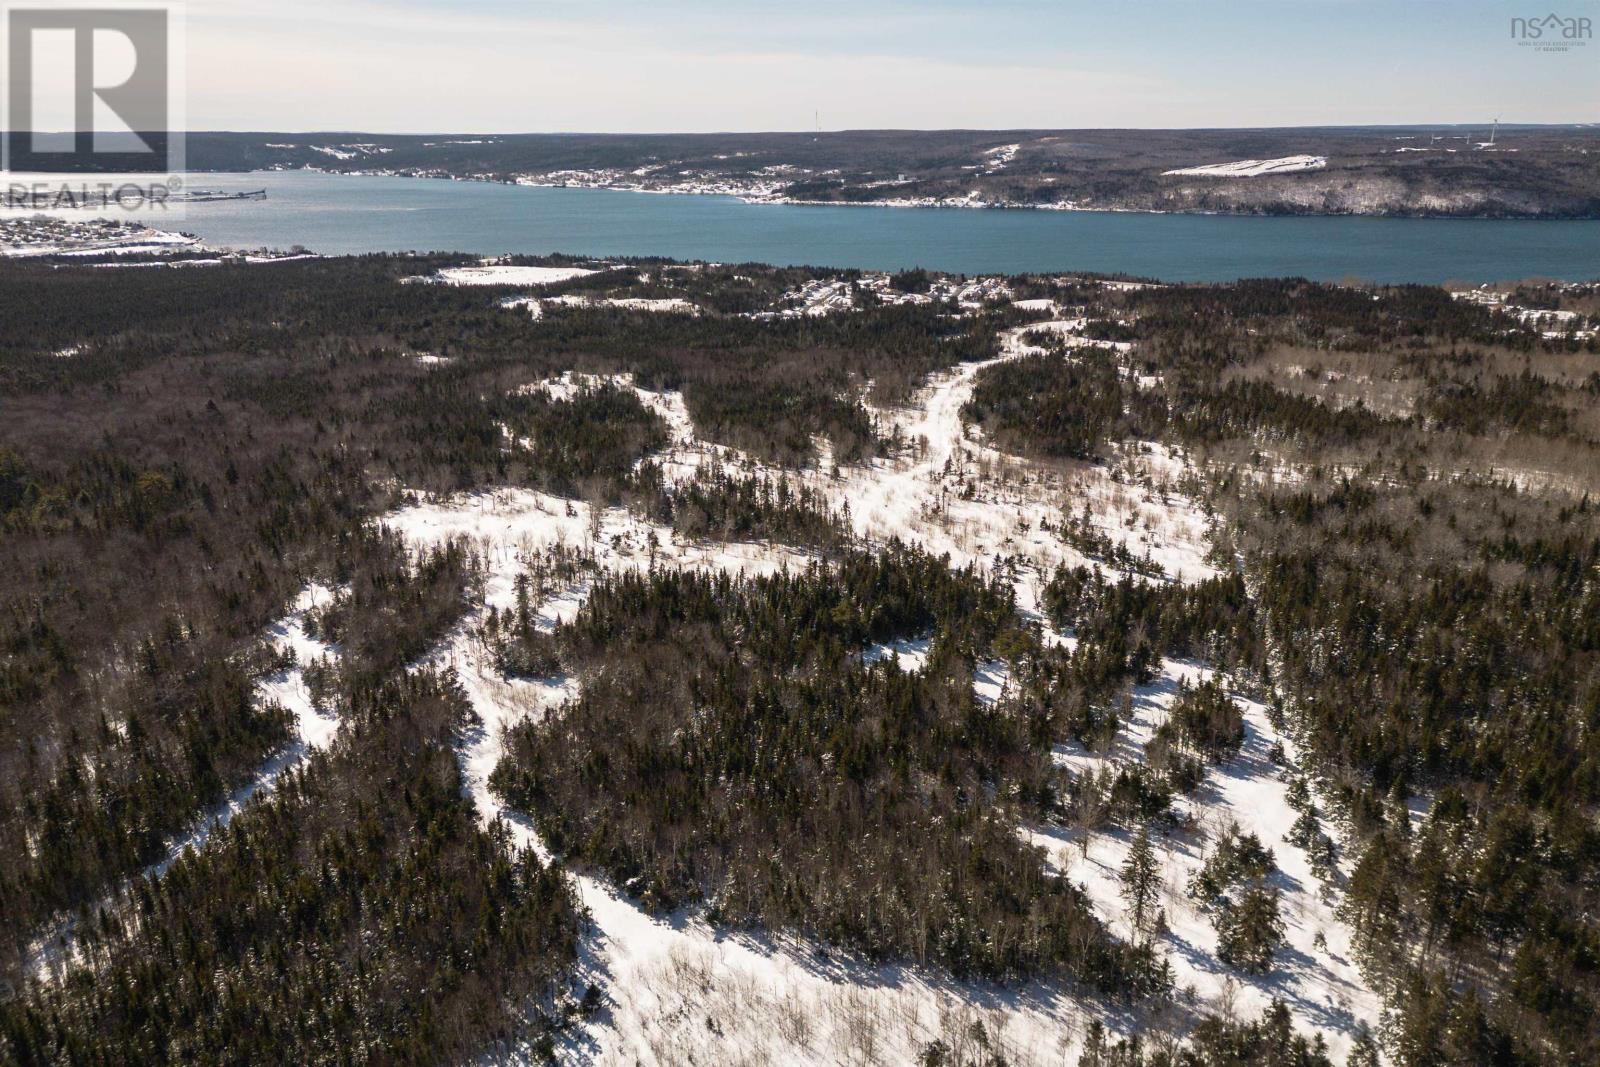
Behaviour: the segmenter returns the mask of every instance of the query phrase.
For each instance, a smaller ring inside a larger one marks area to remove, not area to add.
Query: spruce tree
[[[1149,839],[1148,826],[1143,824],[1135,837],[1132,848],[1122,869],[1122,894],[1130,909],[1132,924],[1136,937],[1145,934],[1154,916],[1159,892],[1159,866]]]
[[[1237,902],[1226,904],[1217,918],[1219,939],[1218,957],[1228,964],[1248,973],[1264,973],[1270,969],[1274,953],[1284,942],[1284,926],[1279,915],[1277,890],[1269,887],[1252,886],[1244,890]]]
[[[1346,1060],[1346,1067],[1380,1067],[1380,1059],[1377,1045],[1369,1031],[1363,1026],[1354,1039]]]

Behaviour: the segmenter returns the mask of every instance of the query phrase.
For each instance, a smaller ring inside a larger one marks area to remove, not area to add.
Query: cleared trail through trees
[[[595,925],[584,941],[577,983],[602,988],[606,1005],[577,1029],[560,1051],[570,1062],[672,1062],[709,1057],[911,1060],[933,1040],[959,1040],[977,1020],[1014,1064],[1058,1062],[1076,1047],[1089,1018],[1118,1021],[1106,1004],[1086,1003],[1043,982],[1005,990],[908,968],[875,965],[778,937],[728,936],[691,913],[652,916],[604,880],[575,872],[574,881]],[[1206,560],[1208,521],[1195,503],[1174,488],[1185,462],[1161,446],[1126,442],[1109,465],[1041,463],[1001,453],[969,431],[960,414],[986,368],[1046,351],[1027,336],[1043,330],[1072,347],[1085,343],[1082,319],[1059,319],[1005,330],[999,356],[934,374],[910,406],[872,409],[878,434],[901,447],[861,463],[785,469],[698,437],[680,393],[642,390],[627,379],[604,380],[635,392],[668,426],[669,444],[650,458],[670,483],[690,481],[710,467],[788,481],[818,492],[864,542],[900,541],[1008,576],[1024,615],[1042,623],[1041,590],[1059,565],[1096,564],[1049,528],[1068,510],[1086,509],[1097,533],[1152,562],[1171,580],[1196,581],[1217,573]],[[487,563],[481,602],[426,662],[454,669],[480,721],[457,746],[464,784],[484,823],[503,823],[513,845],[548,855],[530,817],[505,806],[488,786],[510,727],[556,708],[580,692],[578,678],[506,678],[479,632],[486,614],[515,605],[517,576],[545,550],[579,551],[601,572],[660,567],[761,574],[806,564],[814,555],[776,543],[723,543],[689,539],[629,512],[520,488],[415,503],[382,520],[420,549],[465,536]],[[1208,819],[1212,808],[1255,826],[1282,856],[1293,959],[1243,990],[1251,1007],[1280,995],[1339,1051],[1379,1007],[1342,950],[1347,941],[1301,854],[1278,840],[1292,815],[1265,751],[1276,736],[1258,705],[1249,705],[1247,756],[1212,771],[1188,807]],[[1242,995],[1214,955],[1210,925],[1184,911],[1180,883],[1200,848],[1164,840],[1157,847],[1172,927],[1165,939],[1181,984],[1192,984],[1209,1009]],[[1115,834],[1095,834],[1088,857],[1077,863],[1077,844],[1051,831],[1032,835],[1053,861],[1086,885],[1105,919],[1118,918],[1116,873],[1127,843]],[[591,582],[580,578],[537,604],[538,629],[548,632],[581,610]],[[1152,721],[1130,723],[1131,758],[1142,759],[1141,730],[1148,733],[1172,694],[1139,696]],[[983,663],[976,688],[987,703],[1001,698],[1009,681],[1004,663]],[[565,397],[592,383],[565,376],[529,386]],[[1325,937],[1340,958],[1326,964],[1308,950]],[[1162,685],[1202,668],[1166,663]],[[1046,627],[1048,641],[1071,643]]]
[[[330,602],[337,593],[313,582],[299,593],[287,616],[267,629],[268,642],[280,653],[291,653],[294,663],[266,678],[258,685],[257,700],[281,705],[295,716],[296,735],[261,766],[257,774],[205,814],[169,845],[165,854],[142,871],[142,878],[161,878],[186,852],[202,849],[215,831],[226,827],[255,800],[268,795],[285,774],[303,765],[313,752],[329,747],[339,726],[337,718],[314,704],[304,669],[327,658],[336,658],[339,650],[310,636],[304,627],[309,612]],[[75,937],[81,917],[74,915],[61,919],[54,928],[38,938],[30,950],[30,971],[39,981],[49,981],[71,963],[82,963]],[[126,884],[84,911],[91,918],[115,906]]]
[[[586,942],[578,980],[602,986],[608,1005],[562,1051],[573,1062],[677,1062],[694,1055],[816,1056],[843,1062],[880,1058],[911,1060],[932,1040],[965,1041],[976,1020],[1012,1063],[1057,1062],[1074,1048],[1089,1017],[1110,1017],[1106,1005],[1085,1005],[1043,982],[1008,991],[902,967],[873,965],[785,940],[726,936],[692,915],[652,917],[603,880],[576,873],[580,896],[596,922]],[[653,459],[670,481],[689,481],[709,464],[799,483],[820,493],[867,542],[898,538],[962,564],[1007,568],[1023,611],[1037,620],[1040,591],[1057,565],[1085,559],[1042,527],[1059,516],[1065,499],[1089,499],[1112,536],[1157,540],[1162,564],[1181,579],[1205,577],[1205,529],[1188,501],[1169,493],[1137,496],[1090,467],[1064,473],[1002,454],[969,436],[960,413],[986,367],[1044,351],[1025,338],[1034,324],[1004,332],[1001,356],[934,375],[911,407],[874,410],[880,434],[903,443],[901,452],[832,470],[826,463],[800,471],[772,467],[738,451],[698,439],[680,393],[636,390],[642,402],[665,419],[672,443]],[[489,608],[505,610],[515,602],[515,579],[525,563],[546,548],[581,549],[604,571],[661,566],[761,574],[805,563],[812,556],[777,544],[693,542],[625,511],[522,490],[505,490],[409,507],[384,519],[419,548],[463,535],[478,545],[488,565],[482,604],[429,660],[455,670],[480,720],[457,749],[465,786],[485,823],[503,822],[514,845],[547,854],[529,817],[505,807],[488,787],[508,728],[577,695],[576,678],[507,679],[476,632]],[[580,580],[538,605],[539,629],[548,631],[580,610],[590,585]],[[979,674],[979,697],[992,703],[1006,688],[1005,665],[993,662]],[[1077,342],[1083,322],[1059,319],[1042,327]],[[561,394],[574,389],[569,375],[547,384]]]

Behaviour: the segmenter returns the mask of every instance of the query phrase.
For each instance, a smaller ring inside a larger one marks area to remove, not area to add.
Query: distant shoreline
[[[1600,128],[1503,126],[1479,131],[1460,128],[1173,130],[854,131],[811,134],[713,134],[421,136],[344,133],[190,133],[186,160],[195,173],[290,170],[413,177],[688,195],[723,194],[762,204],[824,205],[1225,215],[1600,220]]]
[[[1072,202],[1047,203],[963,198],[889,198],[865,200],[798,198],[709,186],[704,188],[682,187],[653,188],[623,183],[585,183],[536,180],[536,176],[499,177],[484,175],[410,172],[401,170],[371,169],[348,170],[306,165],[235,170],[191,170],[196,174],[265,174],[295,171],[350,177],[384,177],[542,188],[554,188],[636,193],[655,196],[724,196],[754,205],[980,211],[1057,212],[1257,218],[1348,218],[1542,222],[1600,221],[1600,213],[1557,214],[1465,213],[1422,211],[1335,211],[1310,209],[1232,210],[1208,208],[1162,208],[1080,204]]]

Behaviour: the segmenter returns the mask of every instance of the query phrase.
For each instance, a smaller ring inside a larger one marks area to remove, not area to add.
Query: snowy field
[[[1250,177],[1322,169],[1328,164],[1325,156],[1297,155],[1275,159],[1261,160],[1252,159],[1168,170],[1161,173],[1174,176],[1229,177]]]
[[[480,286],[543,285],[595,274],[595,270],[573,267],[517,266],[495,264],[485,264],[480,266],[445,268],[426,278],[410,279],[459,286]]]

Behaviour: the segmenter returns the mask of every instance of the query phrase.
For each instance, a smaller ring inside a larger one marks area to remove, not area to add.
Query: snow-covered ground
[[[1286,1001],[1302,1027],[1323,1034],[1338,1063],[1361,1025],[1377,1030],[1383,1002],[1362,980],[1352,949],[1350,929],[1335,916],[1337,889],[1318,880],[1306,852],[1285,840],[1299,813],[1288,803],[1288,786],[1269,753],[1280,744],[1288,761],[1295,760],[1295,745],[1271,725],[1263,704],[1234,693],[1244,715],[1246,740],[1238,756],[1210,768],[1195,795],[1174,801],[1174,810],[1192,819],[1192,826],[1152,837],[1163,871],[1159,902],[1168,928],[1157,942],[1173,966],[1178,987],[1192,986],[1200,1002],[1214,1007],[1226,1003],[1248,1018],[1257,1015],[1274,997]],[[1278,871],[1269,882],[1279,889],[1287,942],[1268,975],[1243,976],[1217,959],[1218,938],[1211,919],[1186,892],[1189,879],[1203,864],[1207,848],[1231,822],[1273,851]],[[1024,838],[1048,851],[1052,865],[1086,888],[1100,916],[1124,937],[1131,934],[1119,876],[1133,840],[1126,830],[1067,831],[1057,827],[1024,827]],[[1157,680],[1134,691],[1134,719],[1124,725],[1109,752],[1091,753],[1071,744],[1058,745],[1055,758],[1079,774],[1142,761],[1143,749],[1166,718],[1182,682],[1191,685],[1213,678],[1212,672],[1197,664],[1165,660]]]
[[[483,286],[542,285],[595,274],[595,270],[575,267],[516,266],[499,264],[485,264],[477,266],[445,268],[421,280],[459,286]]]
[[[1259,160],[1253,159],[1175,169],[1164,171],[1164,175],[1215,177],[1248,177],[1322,169],[1328,164],[1325,156],[1297,155],[1275,159]]]
[[[1021,144],[1011,144],[989,149],[983,153],[986,160],[985,168],[989,173],[1003,169],[1014,161],[1021,148]]]
[[[877,966],[781,938],[737,936],[715,930],[692,912],[652,917],[601,879],[576,874],[577,888],[595,923],[583,942],[579,981],[601,986],[605,1007],[567,1035],[559,1056],[568,1063],[911,1063],[934,1038],[955,1046],[973,1040],[975,1022],[1012,1065],[1070,1063],[1091,1016],[1127,1033],[1142,1021],[1042,982],[1004,990],[909,968]],[[870,410],[880,433],[907,443],[901,453],[858,464],[786,472],[698,438],[680,394],[636,391],[670,426],[670,445],[656,458],[668,480],[690,479],[706,464],[795,481],[820,493],[869,543],[894,537],[1013,578],[1020,608],[1036,619],[1042,586],[1057,565],[1085,560],[1041,526],[1087,510],[1095,530],[1185,582],[1207,577],[1207,522],[1199,507],[1176,488],[1187,468],[1183,457],[1154,444],[1130,443],[1112,466],[1040,464],[1001,454],[968,433],[959,414],[986,362],[935,375],[910,406]],[[1338,1056],[1360,1024],[1376,1025],[1379,1003],[1356,974],[1346,931],[1302,852],[1281,840],[1296,816],[1268,752],[1277,738],[1260,705],[1244,701],[1248,736],[1240,757],[1210,771],[1195,797],[1176,802],[1193,823],[1161,840],[1169,933],[1162,942],[1183,987],[1192,987],[1197,1008],[1252,1013],[1276,995],[1288,1001],[1301,1028],[1323,1034]],[[481,722],[459,750],[466,786],[484,820],[504,818],[518,844],[543,851],[529,819],[503,808],[487,787],[509,725],[543,714],[577,692],[574,679],[519,680],[501,677],[475,633],[484,609],[513,603],[516,576],[539,552],[558,547],[579,550],[601,571],[660,566],[762,573],[805,563],[807,554],[780,545],[689,542],[628,512],[515,488],[443,499],[417,499],[384,521],[418,546],[465,536],[477,546],[489,567],[483,605],[429,659],[455,669]],[[1246,981],[1215,959],[1215,931],[1184,895],[1184,883],[1203,858],[1204,840],[1231,818],[1276,851],[1290,946],[1265,978]],[[1122,832],[1095,830],[1085,840],[1057,827],[1025,827],[1042,858],[1084,885],[1105,920],[1126,933],[1116,878],[1129,843]],[[1058,760],[1079,772],[1138,758],[1174,696],[1178,680],[1208,676],[1200,666],[1167,662],[1157,683],[1136,692],[1136,714],[1107,754],[1060,748]],[[550,629],[579,610],[589,586],[584,579],[540,604],[540,625]],[[866,659],[893,657],[906,670],[925,664],[927,639],[913,636],[865,651]],[[1003,662],[979,664],[975,688],[982,700],[999,700],[1009,680]],[[997,363],[1039,351],[1025,337],[1036,325],[1007,331]],[[587,380],[565,375],[527,386],[570,397]],[[1075,318],[1045,325],[1071,344],[1084,343]],[[1046,628],[1046,639],[1071,644]]]
[[[868,665],[887,659],[893,659],[900,670],[910,672],[921,670],[926,664],[931,642],[929,636],[910,638],[902,638],[869,647],[862,655],[863,662]]]
[[[991,301],[1009,300],[1013,293],[1001,277],[986,276],[965,280],[939,279],[932,283],[926,293],[900,291],[893,288],[891,275],[885,273],[868,273],[851,282],[835,278],[814,279],[783,294],[772,309],[751,314],[755,319],[814,317],[854,311],[861,306],[863,294],[869,294],[877,303],[893,305],[926,305],[937,301],[954,303],[964,311],[975,311]],[[1028,310],[1028,305],[1050,304],[1050,301],[1024,301],[1016,305]]]
[[[1209,522],[1197,504],[1176,488],[1186,469],[1182,459],[1157,443],[1128,443],[1115,466],[1035,463],[1002,453],[978,441],[961,422],[960,410],[971,396],[975,377],[989,365],[1043,351],[1026,341],[1028,332],[1047,328],[1071,345],[1090,343],[1072,332],[1082,328],[1082,319],[1020,326],[1005,333],[1000,357],[935,375],[910,407],[869,409],[881,436],[894,436],[907,444],[904,453],[835,468],[823,462],[803,472],[771,467],[744,453],[698,439],[680,393],[636,390],[642,402],[664,418],[674,442],[658,459],[668,482],[690,481],[706,464],[808,486],[849,519],[856,535],[872,543],[896,538],[937,555],[949,555],[954,566],[1015,566],[1020,606],[1034,611],[1042,587],[1059,565],[1095,564],[1044,528],[1088,508],[1095,531],[1182,582],[1200,580],[1216,573],[1207,561]],[[530,385],[562,400],[591,378],[569,374]],[[608,380],[631,387],[626,376]]]
[[[1098,530],[1139,557],[1147,554],[1173,578],[1195,581],[1215,573],[1205,561],[1208,524],[1194,503],[1179,495],[1158,463],[1170,455],[1158,446],[1126,456],[1126,468],[1142,472],[1149,485],[1117,480],[1111,468],[1087,464],[1053,465],[1034,463],[1001,453],[977,440],[962,423],[960,409],[971,397],[975,378],[986,366],[1041,351],[1023,339],[1037,324],[1006,332],[1002,355],[991,361],[965,365],[935,376],[911,408],[873,410],[881,434],[894,433],[909,444],[908,454],[840,468],[837,480],[824,471],[807,472],[806,481],[848,509],[856,534],[871,541],[896,537],[937,554],[949,554],[954,565],[1015,563],[1019,601],[1024,610],[1036,609],[1042,587],[1058,565],[1092,563],[1042,527],[1060,521],[1064,509],[1078,514],[1087,504]],[[1079,320],[1058,324],[1061,333],[1082,328]]]
[[[517,297],[505,299],[501,306],[508,308],[524,308],[535,319],[542,318],[545,306],[592,307],[603,307],[659,313],[672,313],[696,315],[700,313],[699,307],[691,302],[682,298],[607,298],[573,294],[552,297]]]
[[[729,936],[690,913],[653,917],[601,879],[577,873],[574,883],[594,922],[582,945],[578,984],[596,983],[606,994],[603,1009],[568,1034],[558,1053],[569,1064],[798,1063],[910,1063],[932,1040],[971,1044],[975,1022],[1012,1065],[1059,1063],[1080,1037],[1087,1016],[1075,999],[1043,984],[1017,990],[955,982],[928,971],[871,964],[781,938]],[[416,544],[437,544],[457,535],[472,538],[489,566],[483,607],[509,608],[514,602],[514,581],[524,562],[540,550],[558,545],[592,552],[598,567],[616,569],[661,565],[764,573],[802,563],[807,557],[778,545],[693,545],[618,508],[595,514],[586,504],[519,490],[417,504],[391,515],[386,522]],[[502,678],[475,634],[481,609],[430,660],[454,669],[480,720],[459,749],[465,784],[485,823],[503,818],[516,844],[546,854],[528,818],[501,805],[488,789],[488,777],[501,758],[505,729],[574,695],[577,683],[567,677],[530,681]],[[588,591],[581,581],[539,605],[539,625],[546,630],[574,615]],[[908,668],[917,662],[919,642],[907,641],[892,650]],[[534,1059],[512,1054],[510,1063]]]
[[[1057,306],[1051,298],[1033,298],[1011,301],[1014,307],[1022,310],[1055,312]]]

